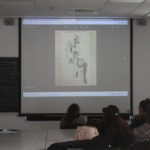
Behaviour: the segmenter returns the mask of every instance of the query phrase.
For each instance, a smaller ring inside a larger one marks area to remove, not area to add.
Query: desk
[[[52,129],[27,129],[21,130],[16,134],[0,134],[0,150],[44,150],[52,144],[52,143],[59,142],[67,140],[74,140],[75,129],[65,129],[65,130],[50,128]]]
[[[53,143],[57,142],[61,142],[70,140],[74,140],[75,131],[77,130],[73,129],[59,129],[55,130],[49,129],[48,132],[47,136],[48,135],[46,142],[46,148],[47,148]]]

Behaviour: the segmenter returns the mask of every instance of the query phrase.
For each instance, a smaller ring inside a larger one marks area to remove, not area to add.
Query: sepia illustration
[[[55,42],[56,40],[55,47],[55,84],[58,86],[72,86],[79,85],[83,86],[94,85],[96,84],[96,32],[94,31],[55,31]]]

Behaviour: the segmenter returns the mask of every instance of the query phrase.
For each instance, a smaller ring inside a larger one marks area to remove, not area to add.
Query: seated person
[[[77,128],[77,126],[86,125],[86,121],[84,116],[80,115],[80,109],[78,105],[76,104],[71,104],[67,110],[66,116],[63,116],[65,117],[61,120],[60,127],[62,129],[66,129]]]
[[[149,103],[150,105],[150,99],[148,98],[147,98],[143,100],[139,103],[139,114],[134,117],[132,121],[130,126],[132,130],[133,129],[136,128],[146,122],[145,118],[144,113],[146,109],[146,107]]]
[[[81,147],[85,149],[88,148],[92,148],[90,149],[97,148],[105,147],[107,148],[111,146],[116,147],[128,147],[133,141],[134,143],[134,137],[132,132],[128,124],[120,117],[118,108],[117,107],[113,105],[109,105],[109,106],[103,109],[103,110],[105,117],[105,131],[103,136],[101,135],[99,135],[91,139],[87,140],[80,140],[64,142],[56,143],[52,144],[48,149],[49,150],[64,150],[68,148],[77,148]]]
[[[145,140],[150,139],[150,104],[148,104],[145,109],[144,115],[145,117],[145,122],[141,125],[136,128],[133,129],[133,133],[135,138],[135,142],[139,142]]]

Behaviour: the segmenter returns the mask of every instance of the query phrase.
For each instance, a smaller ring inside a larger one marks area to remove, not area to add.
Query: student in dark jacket
[[[139,114],[134,116],[133,120],[132,121],[130,126],[132,130],[133,129],[136,128],[140,126],[146,122],[146,119],[144,114],[146,110],[146,107],[149,103],[150,105],[150,98],[147,98],[143,100],[139,103]]]
[[[77,126],[79,126],[86,125],[86,121],[84,116],[80,115],[80,108],[77,104],[73,103],[75,104],[72,104],[68,107],[67,112],[63,119],[61,120],[60,124],[60,128],[62,129],[66,129],[77,128]]]
[[[103,109],[103,110],[105,117],[105,128],[103,137],[102,135],[97,136],[90,140],[82,140],[65,142],[57,143],[51,145],[48,149],[49,150],[65,150],[69,147],[70,148],[76,148],[83,147],[84,149],[89,148],[93,148],[110,147],[110,146],[117,147],[128,147],[134,141],[134,137],[132,132],[128,124],[120,117],[118,108],[117,107],[113,105],[109,105],[109,106]]]
[[[149,103],[146,107],[146,109],[144,113],[145,119],[146,119],[145,123],[144,123],[136,128],[133,129],[133,133],[135,137],[135,142],[141,142],[141,141],[149,139],[150,141],[150,105]]]

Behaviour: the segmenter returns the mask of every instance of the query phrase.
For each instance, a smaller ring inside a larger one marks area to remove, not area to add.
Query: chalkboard
[[[0,57],[0,112],[18,112],[19,110],[19,94],[20,84],[19,71],[20,73],[19,64],[19,58],[8,58]]]

